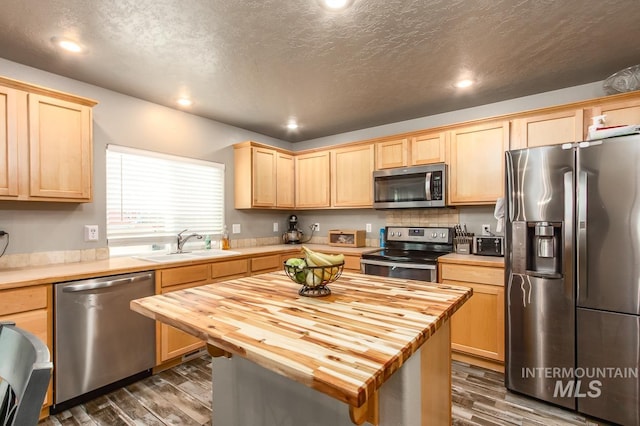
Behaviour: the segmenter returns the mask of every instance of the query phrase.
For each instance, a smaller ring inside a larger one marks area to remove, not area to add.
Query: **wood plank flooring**
[[[201,357],[128,386],[71,409],[49,417],[40,422],[39,426],[61,425],[103,426],[210,425],[211,387],[210,358]],[[453,399],[453,426],[468,426],[519,425],[525,426],[604,425],[609,424],[588,419],[578,414],[509,392],[504,387],[504,379],[502,374],[453,361],[452,375]]]

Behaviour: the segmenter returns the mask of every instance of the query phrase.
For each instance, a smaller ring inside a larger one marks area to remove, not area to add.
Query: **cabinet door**
[[[503,362],[504,358],[504,286],[499,286],[453,281],[444,279],[443,284],[458,285],[473,288],[473,295],[453,316],[451,322],[451,335],[452,349],[472,355]]]
[[[51,308],[52,304],[52,285],[35,286],[3,291],[0,294],[0,322],[5,321],[11,321],[16,323],[16,326],[32,333],[48,346],[52,362],[53,360],[53,331],[52,312]],[[42,407],[49,407],[52,403],[52,381],[51,381]]]
[[[277,151],[255,147],[252,150],[253,161],[252,180],[252,191],[253,197],[252,204],[256,207],[275,207],[276,203],[277,179],[276,175],[277,165]]]
[[[30,196],[82,201],[90,201],[92,196],[92,137],[91,108],[73,103],[39,95],[29,94],[28,99],[29,122]]]
[[[0,196],[18,196],[18,163],[17,140],[17,115],[16,92],[15,90],[0,86],[0,187]]]
[[[605,126],[631,125],[640,123],[640,99],[631,99],[633,100],[617,101],[610,101],[593,108],[593,115],[606,115],[605,120]]]
[[[456,205],[494,204],[498,198],[502,197],[504,192],[504,152],[508,148],[509,134],[509,121],[500,121],[491,123],[459,128],[450,132],[449,204]]]
[[[291,208],[295,207],[295,198],[294,185],[295,177],[294,156],[279,152],[278,151],[276,162],[276,174],[277,178],[276,189],[276,205],[280,208]]]
[[[296,176],[295,188],[296,198],[296,207],[300,208],[321,207],[330,207],[330,151],[319,151],[311,153],[296,156],[295,174]]]
[[[410,166],[421,165],[445,162],[445,153],[447,132],[438,132],[436,133],[429,133],[416,136],[411,139],[411,153]]]
[[[376,170],[399,167],[405,167],[408,165],[407,154],[407,147],[408,143],[407,138],[399,139],[376,143]]]
[[[373,203],[373,182],[372,175],[374,167],[374,145],[357,146],[333,150],[332,191],[333,195],[331,204],[335,207],[371,207]]]
[[[254,257],[250,259],[251,269],[251,273],[255,275],[267,272],[282,270],[283,266],[281,262],[280,254],[275,254],[271,255]]]
[[[518,119],[514,120],[513,130],[511,141],[511,149],[515,149],[567,143],[578,142],[585,139],[584,130],[583,113],[583,109],[573,109],[565,111],[550,113]]]

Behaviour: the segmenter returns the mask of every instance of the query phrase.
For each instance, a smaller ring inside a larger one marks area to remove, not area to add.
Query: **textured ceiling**
[[[324,11],[315,0],[2,0],[0,16],[0,57],[174,108],[176,97],[188,93],[195,103],[189,110],[195,114],[285,140],[299,141],[473,106],[605,79],[614,72],[640,62],[639,32],[640,0],[577,1],[573,0],[355,0],[351,8],[341,14]],[[74,56],[57,51],[50,41],[53,36],[69,36],[80,40],[89,52]],[[453,81],[468,74],[479,82],[475,87],[463,91],[452,88]],[[284,126],[291,116],[301,123],[297,131],[288,131]]]

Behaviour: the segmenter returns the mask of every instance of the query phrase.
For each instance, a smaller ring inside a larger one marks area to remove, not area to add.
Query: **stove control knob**
[[[436,238],[437,237],[437,233],[435,232],[434,231],[431,235],[431,237]]]
[[[440,238],[446,238],[446,233],[442,232],[440,236],[442,237]]]
[[[401,231],[398,231],[397,234],[398,237],[401,237],[402,234]]]

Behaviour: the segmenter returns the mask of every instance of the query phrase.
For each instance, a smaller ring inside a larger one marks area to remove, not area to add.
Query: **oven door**
[[[361,269],[362,273],[372,275],[395,278],[400,278],[424,281],[433,282],[437,282],[437,268],[435,264],[404,263],[380,260],[366,259],[361,259]]]

